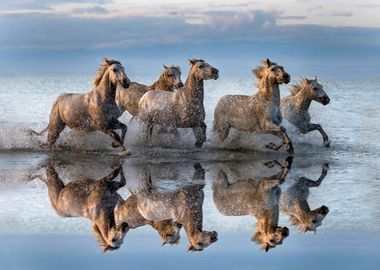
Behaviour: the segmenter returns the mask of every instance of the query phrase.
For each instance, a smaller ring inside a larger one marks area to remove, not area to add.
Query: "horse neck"
[[[93,90],[93,91],[97,93],[104,99],[110,99],[115,100],[116,92],[117,85],[114,84],[110,81],[109,76],[109,70],[107,70],[104,74],[100,82]]]
[[[267,209],[262,213],[260,217],[257,217],[257,228],[259,231],[263,231],[268,232],[271,226],[272,227],[277,227],[278,223],[279,215],[278,207],[277,205],[277,209],[273,209],[269,210]]]
[[[108,235],[110,228],[112,228],[115,224],[114,219],[112,219],[108,217],[105,215],[101,215],[98,219],[94,221],[94,222],[99,229],[99,230],[103,237],[107,242],[108,239]]]
[[[204,96],[204,80],[202,79],[196,79],[195,76],[191,70],[187,79],[185,83],[185,86],[183,91],[185,94],[191,101],[198,102],[203,104]]]
[[[308,97],[304,88],[303,88],[294,96],[295,100],[295,104],[298,109],[307,111],[309,108],[312,100]]]
[[[157,81],[153,83],[151,87],[150,88],[155,90],[159,89],[157,90],[171,91],[173,88],[173,86],[169,84],[164,76],[165,75],[161,75]]]
[[[259,90],[258,95],[262,96],[263,97],[268,101],[273,101],[278,107],[280,104],[280,95],[279,84],[276,83],[272,85],[266,77],[259,81]]]
[[[298,220],[302,222],[308,219],[308,215],[311,211],[309,206],[307,202],[308,201],[301,200],[303,201],[298,201],[294,208],[295,210],[295,212],[293,214]]]

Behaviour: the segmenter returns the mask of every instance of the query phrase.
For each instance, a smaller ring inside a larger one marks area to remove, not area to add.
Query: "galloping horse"
[[[323,89],[323,86],[317,82],[317,78],[311,79],[303,78],[300,82],[292,86],[291,91],[291,95],[285,97],[281,99],[280,107],[283,118],[288,120],[292,124],[297,127],[300,132],[304,134],[308,133],[314,130],[318,130],[321,134],[323,139],[323,144],[326,148],[330,146],[330,142],[328,136],[320,125],[311,123],[310,120],[309,108],[312,100],[314,100],[326,106],[330,101],[330,99]]]
[[[283,83],[289,83],[290,79],[290,75],[283,70],[285,69],[268,59],[263,61],[263,65],[253,70],[253,74],[259,79],[259,88],[257,93],[253,96],[239,95],[227,95],[222,97],[219,101],[214,112],[214,129],[219,135],[223,142],[228,136],[230,128],[234,128],[240,131],[256,132],[261,131],[265,133],[269,133],[281,138],[284,141],[278,146],[273,143],[268,144],[266,148],[277,150],[286,144],[287,153],[292,154],[294,153],[293,147],[284,127],[280,125],[281,121],[280,102],[280,96],[279,85]]]
[[[138,105],[141,98],[146,92],[153,90],[161,90],[166,91],[173,92],[175,88],[180,88],[184,86],[181,80],[181,71],[180,67],[173,65],[168,67],[164,65],[164,69],[158,80],[149,86],[141,84],[135,82],[131,82],[128,89],[118,88],[116,92],[116,102],[120,110],[121,115],[126,109],[133,117],[137,115],[138,111]]]
[[[138,120],[146,124],[146,140],[150,139],[154,125],[158,125],[162,127],[175,128],[192,128],[196,138],[195,147],[201,147],[206,139],[206,125],[204,121],[205,117],[205,111],[203,102],[204,96],[204,80],[214,79],[215,81],[218,77],[218,70],[203,60],[199,59],[191,59],[189,61],[191,68],[187,79],[183,88],[179,91],[170,92],[160,91],[149,91],[141,98],[137,116]]]
[[[66,125],[72,129],[91,131],[98,130],[108,135],[113,139],[112,146],[115,148],[120,146],[124,153],[128,153],[123,143],[127,129],[127,126],[118,121],[120,114],[119,108],[117,106],[115,100],[116,89],[119,84],[128,89],[130,82],[125,73],[123,65],[118,61],[105,58],[96,75],[94,82],[94,88],[90,91],[84,94],[66,93],[59,96],[54,103],[51,112],[48,126],[42,131],[38,133],[31,130],[30,133],[40,135],[48,129],[47,146],[50,148],[56,141]],[[120,128],[122,132],[121,137],[113,130]]]

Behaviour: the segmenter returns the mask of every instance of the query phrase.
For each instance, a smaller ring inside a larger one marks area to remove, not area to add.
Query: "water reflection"
[[[279,202],[281,194],[281,190],[279,185],[283,183],[291,167],[292,161],[292,157],[288,157],[285,161],[283,165],[279,164],[281,170],[277,173],[268,177],[258,177],[253,170],[250,177],[240,178],[231,183],[229,180],[225,170],[221,169],[218,176],[213,185],[213,198],[216,206],[220,213],[227,216],[243,216],[247,215],[254,216],[257,220],[256,227],[256,231],[252,237],[252,240],[259,244],[266,252],[270,249],[282,244],[284,239],[289,235],[289,228],[278,226],[279,214]],[[272,167],[279,162],[276,161],[266,163],[266,165]],[[232,168],[236,170],[235,164],[230,164]]]
[[[204,181],[205,172],[200,163],[194,163],[194,171],[192,179],[195,181],[186,184],[173,191],[168,191],[159,189],[153,184],[152,177],[150,173],[151,168],[147,166],[144,179],[140,180],[144,183],[139,185],[139,188],[133,191],[131,196],[123,203],[117,216],[118,222],[129,222],[130,212],[134,212],[138,208],[138,215],[151,222],[159,222],[162,220],[166,220],[165,232],[159,232],[161,236],[166,235],[163,237],[164,243],[177,243],[179,239],[179,229],[181,224],[186,232],[189,244],[188,251],[200,251],[217,241],[217,233],[214,231],[207,231],[203,230],[203,209],[204,193],[203,189],[205,185]],[[131,204],[134,209],[130,211]],[[173,165],[173,169],[177,168]]]
[[[283,191],[280,202],[281,210],[284,214],[288,215],[291,221],[292,225],[294,225],[302,232],[312,231],[316,232],[317,228],[322,225],[322,220],[325,218],[329,211],[328,207],[324,205],[318,208],[311,210],[308,203],[309,191],[310,187],[318,187],[326,176],[328,169],[328,164],[323,164],[321,174],[317,180],[315,181],[303,176],[296,179],[296,180],[290,187]]]
[[[92,221],[92,229],[103,252],[117,249],[122,245],[124,237],[128,229],[128,224],[124,222],[117,225],[115,222],[114,211],[117,204],[121,197],[116,191],[124,186],[126,182],[123,172],[122,165],[120,165],[109,174],[98,180],[86,178],[75,179],[66,184],[62,180],[54,167],[54,162],[49,162],[42,166],[46,168],[46,179],[40,176],[37,177],[46,184],[48,188],[48,193],[51,204],[56,213],[63,217],[85,217]],[[120,174],[120,181],[113,180]]]
[[[121,246],[125,237],[129,238],[127,232],[145,226],[154,230],[161,239],[163,245],[175,245],[179,243],[181,228],[186,236],[189,251],[201,251],[218,241],[218,233],[211,229],[209,224],[204,224],[204,213],[210,214],[210,209],[204,210],[204,201],[206,200],[214,205],[220,216],[248,216],[255,219],[251,239],[265,252],[282,244],[291,232],[286,225],[291,224],[303,232],[316,230],[329,212],[328,207],[323,205],[314,210],[310,209],[308,202],[310,188],[319,186],[327,174],[328,165],[323,163],[320,177],[315,181],[305,177],[293,177],[289,174],[294,160],[289,156],[280,162],[276,160],[267,161],[255,159],[244,160],[199,162],[187,161],[182,162],[168,161],[128,160],[122,165],[119,160],[103,163],[99,160],[88,162],[87,168],[80,162],[52,159],[45,161],[42,167],[46,174],[32,177],[39,178],[47,185],[51,206],[60,217],[83,217],[91,220],[94,234],[103,252],[115,250]],[[286,224],[287,218],[280,222],[280,215],[288,216],[290,223]],[[210,192],[210,196],[205,196],[205,186]],[[214,222],[218,225],[217,218]]]

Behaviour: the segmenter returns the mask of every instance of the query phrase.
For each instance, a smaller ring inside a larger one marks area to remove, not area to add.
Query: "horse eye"
[[[204,67],[205,69],[205,64],[201,64],[200,66],[199,64],[199,68],[203,69]]]
[[[171,77],[175,76],[174,75],[170,73],[168,75]]]
[[[113,68],[113,72],[117,72],[117,69],[115,68]]]
[[[319,89],[314,87],[313,90],[315,91],[319,91],[317,90]]]

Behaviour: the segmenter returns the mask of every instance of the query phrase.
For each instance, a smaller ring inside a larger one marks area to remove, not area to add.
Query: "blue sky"
[[[39,74],[43,73],[60,74],[88,74],[93,73],[104,56],[119,58],[126,66],[126,70],[136,74],[153,73],[159,72],[163,63],[185,65],[187,57],[201,57],[231,74],[248,72],[262,59],[268,57],[284,65],[292,68],[297,75],[322,75],[334,77],[345,76],[359,76],[376,77],[380,54],[380,2],[370,0],[329,1],[321,0],[234,1],[166,0],[155,1],[97,0],[92,1],[78,0],[61,1],[57,0],[10,0],[0,2],[0,57],[1,61],[0,74]]]

